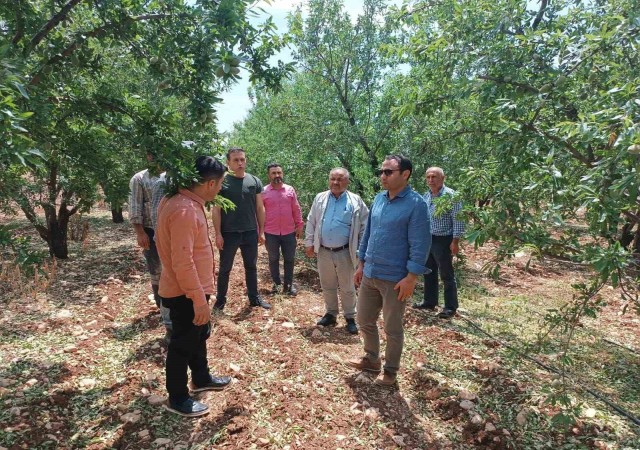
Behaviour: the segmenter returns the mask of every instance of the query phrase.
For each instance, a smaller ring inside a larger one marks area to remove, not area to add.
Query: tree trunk
[[[68,244],[67,240],[68,228],[68,218],[64,221],[64,225],[57,222],[50,224],[49,235],[49,249],[50,255],[60,259],[64,259],[68,258]]]
[[[111,210],[112,218],[113,223],[122,223],[124,222],[123,211],[121,206],[112,206]]]

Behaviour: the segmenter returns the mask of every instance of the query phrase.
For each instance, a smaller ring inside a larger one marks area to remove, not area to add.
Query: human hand
[[[450,250],[452,254],[453,255],[457,255],[459,252],[459,241],[455,239],[451,242],[450,246]]]
[[[138,246],[146,250],[150,249],[150,240],[148,235],[144,232],[139,232],[141,233],[137,233],[137,240]]]
[[[315,258],[316,256],[313,245],[305,248],[305,253],[307,257],[311,258]]]
[[[196,305],[194,301],[194,315],[193,324],[197,326],[203,325],[209,322],[211,317],[211,313],[209,307],[209,305],[206,301],[201,304]]]
[[[216,234],[216,240],[215,238],[216,244],[216,246],[218,250],[222,250],[224,245],[224,238],[220,235],[222,234]]]
[[[301,227],[297,229],[296,230],[296,237],[297,239],[301,239],[303,235],[303,228]]]
[[[361,284],[363,276],[363,267],[361,266],[360,265],[354,274],[354,283],[357,288],[359,288]]]
[[[266,239],[264,233],[260,233],[258,237],[258,244],[260,245],[264,244]]]
[[[411,298],[415,289],[417,282],[417,277],[413,274],[409,273],[406,277],[401,280],[394,286],[394,290],[398,290],[398,301],[404,301]]]

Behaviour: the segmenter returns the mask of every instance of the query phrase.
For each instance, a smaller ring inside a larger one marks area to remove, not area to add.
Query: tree
[[[8,89],[17,89],[22,95],[21,103],[13,102],[17,110],[34,112],[32,116],[15,116],[25,124],[12,133],[13,155],[43,153],[46,162],[42,164],[9,165],[0,176],[0,181],[13,202],[19,206],[44,240],[48,242],[51,255],[67,258],[67,227],[69,218],[76,212],[89,209],[98,196],[98,183],[116,211],[122,206],[124,186],[148,148],[161,153],[167,166],[183,167],[176,158],[184,156],[183,140],[203,141],[215,136],[215,113],[213,109],[219,90],[238,77],[240,64],[251,70],[252,79],[260,80],[268,87],[275,87],[288,67],[269,68],[267,62],[283,42],[273,34],[273,24],[269,21],[257,29],[246,20],[250,1],[202,1],[187,4],[180,0],[166,0],[114,2],[87,2],[71,0],[59,5],[42,0],[28,2],[21,1],[0,4],[2,48],[6,48],[16,75],[26,85],[1,83],[3,98],[16,98]],[[44,221],[37,213],[40,207],[45,211]]]

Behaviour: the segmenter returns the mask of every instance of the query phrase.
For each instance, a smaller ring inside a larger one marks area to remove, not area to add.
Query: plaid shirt
[[[135,174],[130,180],[129,213],[129,219],[132,224],[141,224],[146,228],[150,228],[155,230],[157,222],[157,212],[159,203],[164,196],[166,184],[166,174],[163,173],[158,176],[153,176],[149,174],[149,170],[146,169]]]
[[[436,206],[431,193],[432,192],[428,191],[424,194],[424,198],[429,208],[431,220],[431,231],[432,235],[441,236],[446,236],[453,235],[454,238],[460,238],[464,233],[464,222],[457,219],[457,215],[462,209],[462,202],[458,201],[454,203],[452,209],[437,217],[436,218],[435,211]],[[455,191],[443,185],[436,198],[446,195],[455,196]]]

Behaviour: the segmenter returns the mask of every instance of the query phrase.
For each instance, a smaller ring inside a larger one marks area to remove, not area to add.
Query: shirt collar
[[[400,197],[400,198],[404,197],[412,190],[411,186],[407,184],[408,185],[393,198]],[[388,190],[385,190],[384,193],[385,197],[389,198],[389,194]]]
[[[178,190],[180,194],[185,196],[195,201],[200,204],[204,207],[205,203],[205,202],[202,198],[191,191],[187,189],[182,188]]]

